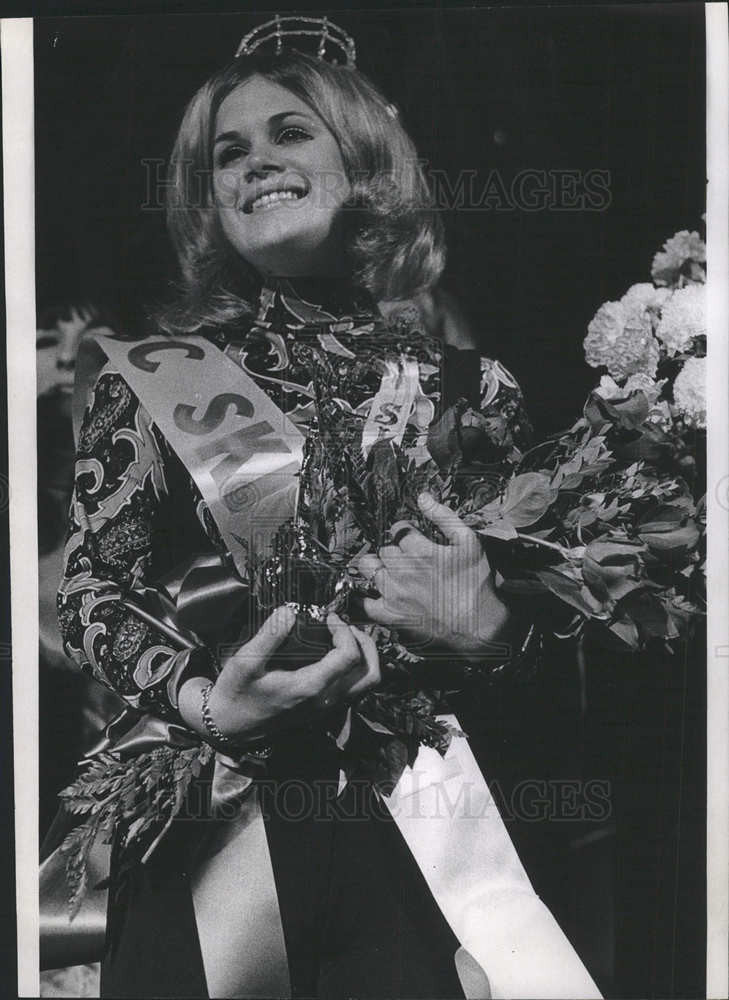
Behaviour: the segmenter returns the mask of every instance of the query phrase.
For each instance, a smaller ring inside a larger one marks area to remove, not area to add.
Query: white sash
[[[383,799],[426,880],[435,899],[462,946],[454,957],[465,995],[469,1000],[554,998],[601,998],[600,992],[547,907],[535,893],[468,744],[465,738],[455,736],[444,759],[433,748],[421,747],[412,769],[406,769],[391,796]],[[441,718],[458,728],[455,716]]]
[[[365,458],[377,440],[391,440],[398,444],[402,441],[407,424],[410,418],[419,388],[419,367],[417,361],[410,358],[404,357],[397,361],[388,358],[385,363],[386,367],[378,392],[373,401],[368,414],[362,436],[362,450]]]
[[[244,576],[250,551],[262,552],[279,525],[295,513],[295,503],[304,439],[300,431],[242,369],[202,336],[153,338],[134,343],[98,333],[94,339],[143,404],[196,483],[218,527],[239,573]],[[83,384],[79,389],[80,404],[85,404]],[[88,388],[91,377],[83,379]]]
[[[454,958],[468,1000],[492,998],[598,998],[602,996],[548,909],[535,894],[466,740],[456,736],[444,759],[433,749],[421,747],[412,769],[406,769],[391,796],[382,797],[461,947]],[[303,443],[302,434],[243,370],[202,337],[161,338],[132,343],[97,334],[96,342],[132,388],[197,483],[240,572],[245,570],[247,544],[261,544],[293,510]],[[194,877],[193,896],[210,996],[290,996],[277,895],[258,797],[248,795],[239,822],[234,822]],[[400,442],[417,396],[414,362],[404,359],[401,366],[389,365],[365,428],[365,446],[382,436]],[[379,417],[389,412],[395,417],[383,436]],[[219,761],[216,770],[219,783],[227,770]],[[243,963],[236,976],[230,970]]]

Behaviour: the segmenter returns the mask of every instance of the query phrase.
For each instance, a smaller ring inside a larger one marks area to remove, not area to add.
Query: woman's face
[[[88,309],[80,306],[70,308],[69,319],[59,319],[53,328],[37,330],[36,343],[37,396],[47,393],[57,394],[59,402],[70,400],[74,384],[76,358],[81,341],[96,316]]]
[[[308,106],[288,90],[257,75],[238,86],[223,101],[216,117],[213,156],[213,187],[217,213],[225,237],[238,254],[262,274],[285,276],[343,273],[344,266],[344,246],[341,208],[351,192],[337,141],[321,119]]]

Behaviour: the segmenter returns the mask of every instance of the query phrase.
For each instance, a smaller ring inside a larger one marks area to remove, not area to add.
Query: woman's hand
[[[418,643],[418,653],[429,645],[434,652],[444,649],[475,659],[490,655],[505,658],[510,651],[505,635],[510,613],[496,593],[493,574],[478,537],[455,513],[426,494],[421,494],[419,504],[424,515],[438,527],[451,543],[442,545],[432,542],[408,522],[398,522],[390,531],[398,543],[383,547],[377,555],[367,554],[357,561],[356,568],[373,583],[382,596],[378,599],[364,598],[364,610],[372,621],[399,629],[408,640],[409,644]]]
[[[317,662],[291,670],[268,668],[269,661],[289,635],[296,621],[296,612],[284,606],[275,610],[251,640],[243,644],[223,662],[223,667],[210,693],[208,704],[212,718],[219,729],[233,741],[243,743],[328,712],[361,696],[380,682],[379,659],[373,640],[360,630],[346,624],[336,614],[330,614],[326,622],[332,637],[332,649]],[[185,683],[180,691],[179,708],[187,724],[205,737],[206,732],[201,713],[201,691],[207,682],[201,678],[194,678]]]

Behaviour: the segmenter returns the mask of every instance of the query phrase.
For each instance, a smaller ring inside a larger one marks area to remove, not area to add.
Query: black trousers
[[[279,900],[294,997],[339,1000],[346,998],[462,998],[453,958],[459,944],[437,906],[394,822],[366,784],[352,783],[338,799],[335,773],[316,756],[298,749],[273,761],[269,778],[261,783],[261,801]],[[110,918],[108,954],[102,964],[101,992],[103,997],[207,997],[188,876],[194,868],[195,844],[204,839],[209,822],[177,821],[155,855],[128,880]]]

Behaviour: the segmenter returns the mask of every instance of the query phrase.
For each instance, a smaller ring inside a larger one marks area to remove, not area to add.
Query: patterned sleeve
[[[152,561],[155,518],[167,494],[163,440],[151,418],[121,376],[107,366],[99,377],[80,432],[63,576],[58,595],[59,623],[66,653],[86,672],[121,696],[130,706],[178,722],[177,697],[182,682],[194,676],[215,677],[214,656],[203,646],[191,650],[177,645],[134,612],[133,603],[125,601],[135,587],[154,585],[148,578]]]

